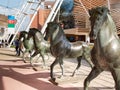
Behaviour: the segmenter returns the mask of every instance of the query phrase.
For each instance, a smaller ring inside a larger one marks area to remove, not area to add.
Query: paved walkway
[[[15,54],[14,49],[8,48],[0,48],[0,90],[83,90],[83,82],[85,78],[86,78],[89,73],[91,69],[86,63],[85,61],[82,61],[82,65],[79,70],[75,77],[71,77],[71,75],[76,66],[76,60],[74,59],[65,59],[64,63],[65,71],[65,76],[62,78],[61,79],[57,78],[57,82],[60,84],[58,86],[54,85],[50,82],[49,81],[50,77],[49,72],[50,71],[49,68],[50,65],[54,59],[52,56],[49,60],[46,60],[46,62],[48,66],[48,68],[42,68],[41,66],[37,67],[38,71],[34,71],[30,65],[29,63],[24,63],[21,57],[16,57]],[[103,72],[95,79],[91,82],[89,86],[89,90],[115,90],[114,87],[114,82],[112,77],[110,73],[108,72]],[[59,77],[61,73],[60,73],[61,71],[59,67],[59,65],[57,65],[54,70],[56,77]]]

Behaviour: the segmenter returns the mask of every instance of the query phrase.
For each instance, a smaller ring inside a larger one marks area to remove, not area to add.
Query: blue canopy
[[[63,15],[69,15],[71,12],[73,8],[74,4],[74,0],[64,0],[61,6],[62,7],[60,8],[64,10]]]

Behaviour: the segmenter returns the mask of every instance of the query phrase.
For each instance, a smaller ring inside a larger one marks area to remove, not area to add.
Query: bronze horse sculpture
[[[89,46],[88,47],[87,43],[80,41],[72,43],[68,41],[68,40],[65,35],[63,30],[59,23],[53,22],[49,22],[47,27],[46,30],[45,40],[47,40],[50,36],[50,47],[51,53],[55,58],[54,62],[51,64],[50,68],[50,72],[51,80],[54,81],[55,81],[55,78],[53,74],[53,70],[55,65],[59,63],[60,65],[60,67],[62,71],[62,77],[64,73],[63,68],[63,58],[66,57],[73,58],[77,58],[78,64],[76,68],[73,73],[73,77],[75,73],[78,70],[81,65],[81,59],[83,59],[84,58],[90,65],[92,68],[92,64],[90,58],[90,50],[91,50]]]
[[[50,45],[46,40],[45,42],[43,35],[42,34],[38,29],[34,28],[30,28],[29,32],[22,31],[20,34],[19,40],[22,40],[23,37],[23,42],[24,46],[26,49],[23,55],[23,59],[24,58],[24,54],[27,52],[32,52],[34,49],[35,52],[31,55],[30,60],[31,65],[34,66],[32,63],[32,61],[33,57],[34,57],[39,54],[40,54],[41,58],[42,56],[43,63],[45,66],[45,60],[44,55],[51,50],[49,50]]]
[[[115,88],[116,90],[120,90],[120,40],[117,34],[117,30],[114,21],[113,21],[109,11],[108,8],[104,7],[97,7],[90,10],[89,11],[90,16],[91,28],[90,36],[94,38],[94,45],[92,50],[91,53],[92,63],[93,61],[94,66],[91,71],[87,77],[84,82],[84,90],[88,90],[88,86],[91,80],[92,80],[98,76],[102,71],[109,70],[111,73],[115,82]]]
[[[28,38],[28,32],[26,31],[21,31],[19,37],[19,41],[21,45],[22,43],[25,49],[25,51],[23,53],[23,58],[24,62],[26,62],[25,59],[25,55],[24,57],[25,53],[29,52],[30,56],[31,54],[34,49],[34,47],[33,38]],[[19,48],[21,48],[20,46]]]

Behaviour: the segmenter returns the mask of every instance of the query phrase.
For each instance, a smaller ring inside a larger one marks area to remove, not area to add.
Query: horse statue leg
[[[53,74],[53,70],[55,65],[59,63],[62,71],[62,76],[64,72],[63,71],[63,56],[59,56],[57,57],[56,57],[55,61],[51,64],[50,69],[50,76],[53,82],[54,80],[55,82],[55,78]]]
[[[90,81],[97,77],[103,70],[99,68],[99,69],[94,66],[92,69],[92,70],[85,80],[84,83],[84,90],[88,90],[88,84],[89,86]]]
[[[49,60],[50,57],[48,52],[44,54],[48,55],[47,56],[47,60]]]
[[[40,56],[41,56],[43,61],[43,65],[46,66],[44,55],[45,54],[44,51],[40,51]]]
[[[25,58],[26,49],[24,53],[23,51],[23,59],[24,63],[26,63]]]
[[[118,68],[114,67],[116,68],[111,69],[111,72],[113,77],[115,81],[115,86],[116,90],[120,90],[120,67],[116,67]],[[117,65],[116,64],[116,66],[117,66]]]
[[[59,63],[62,73],[60,77],[61,79],[63,77],[64,73],[63,61],[63,57],[60,57],[59,59]]]
[[[82,56],[78,57],[77,58],[78,64],[72,75],[73,77],[79,68],[80,68],[81,64],[81,60],[84,59],[85,59],[88,64],[89,64],[92,69],[94,65],[93,64],[91,60],[89,55],[88,54],[84,52]]]
[[[89,47],[84,47],[83,54],[83,59],[87,61],[86,62],[90,65],[91,69],[94,67],[94,66],[91,60],[91,48]]]
[[[27,49],[23,52],[23,60],[25,64],[26,62],[25,54],[30,51]]]
[[[73,77],[79,68],[80,68],[81,64],[82,56],[78,57],[77,56],[77,61],[78,63],[76,68],[72,74]]]
[[[30,59],[30,63],[34,70],[36,70],[34,67],[32,60],[38,53],[39,55],[39,51],[35,51],[31,56]]]
[[[86,55],[84,55],[84,58],[89,65],[90,65],[91,69],[94,67],[94,66],[91,60],[90,56]]]

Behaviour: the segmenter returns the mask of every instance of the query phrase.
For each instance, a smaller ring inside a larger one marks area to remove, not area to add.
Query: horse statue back
[[[85,79],[84,84],[84,90],[88,90],[88,86],[91,80],[92,80],[98,76],[101,72],[105,70],[109,70],[111,73],[114,79],[115,83],[115,88],[116,90],[120,90],[120,40],[117,34],[117,30],[114,21],[113,21],[109,11],[108,8],[104,7],[97,7],[90,10],[89,10],[91,25],[91,29],[90,36],[94,38],[94,46],[91,52],[91,56],[94,66],[91,71],[87,78]]]
[[[72,43],[68,41],[68,40],[65,35],[63,30],[59,24],[60,23],[53,22],[49,22],[47,27],[46,29],[46,33],[45,37],[46,41],[50,36],[50,47],[51,53],[55,58],[54,62],[52,63],[50,67],[51,67],[50,70],[51,70],[50,75],[52,80],[55,81],[55,79],[53,75],[53,69],[55,65],[59,63],[62,71],[62,76],[63,74],[63,58],[66,57],[73,58],[77,58],[78,64],[76,68],[73,73],[74,76],[75,73],[77,69],[78,71],[78,69],[81,65],[81,59],[83,59],[84,58],[90,65],[92,68],[92,64],[90,60],[90,50],[91,50],[89,46],[88,47],[87,43],[80,41]],[[88,51],[89,49],[89,53]]]

